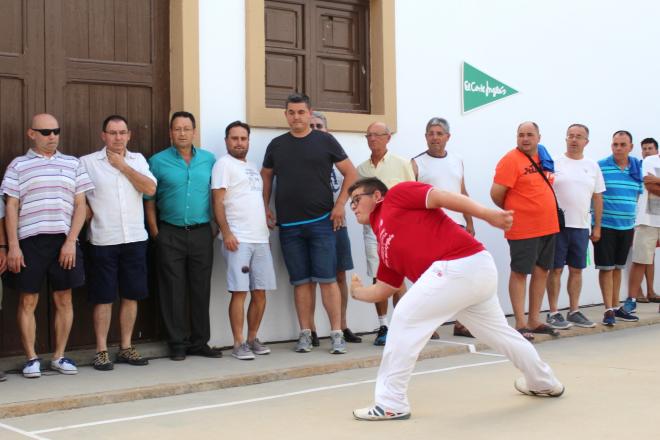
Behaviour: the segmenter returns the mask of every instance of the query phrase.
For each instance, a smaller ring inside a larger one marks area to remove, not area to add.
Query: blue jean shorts
[[[586,268],[586,259],[589,240],[589,229],[573,228],[566,227],[561,229],[559,233],[556,235],[555,244],[554,269],[562,268],[566,265],[576,269],[582,269]]]
[[[346,226],[335,231],[336,242],[337,272],[342,272],[350,270],[354,268],[351,252],[351,246]]]
[[[328,218],[314,222],[292,226],[280,226],[279,234],[281,247],[285,263],[289,273],[291,284],[295,286],[312,282],[325,283],[335,282],[337,265],[336,256],[336,240],[332,221]]]
[[[256,290],[274,290],[277,288],[275,275],[269,243],[239,243],[237,251],[231,251],[227,250],[223,242],[222,249],[222,253],[227,263],[227,284],[229,292],[244,292]]]

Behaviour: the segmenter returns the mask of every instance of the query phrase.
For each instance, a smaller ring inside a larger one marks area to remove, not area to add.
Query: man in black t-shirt
[[[267,148],[261,173],[263,180],[263,191],[267,217],[271,227],[275,225],[275,218],[269,207],[274,177],[277,177],[275,200],[282,252],[294,290],[294,298],[301,331],[295,351],[303,353],[312,351],[310,313],[314,291],[314,283],[319,283],[324,305],[330,321],[332,346],[330,352],[334,354],[346,353],[346,348],[341,327],[341,300],[336,278],[336,255],[334,230],[342,226],[347,198],[347,189],[357,178],[356,170],[341,146],[331,134],[310,129],[311,109],[308,96],[293,93],[286,100],[285,114],[290,131],[273,139]],[[333,163],[345,178],[337,201],[333,203],[333,195],[329,179]]]

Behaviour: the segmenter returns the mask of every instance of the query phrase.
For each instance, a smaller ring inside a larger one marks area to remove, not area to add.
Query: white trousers
[[[486,250],[471,256],[456,260],[435,262],[413,285],[397,304],[392,317],[376,382],[375,401],[379,406],[398,412],[409,412],[410,408],[407,396],[408,383],[419,354],[429,340],[434,330],[454,317],[467,327],[475,337],[493,349],[507,356],[524,375],[529,387],[534,390],[542,390],[554,387],[558,382],[550,367],[542,361],[532,344],[523,338],[518,331],[509,326],[496,294],[497,286],[497,271],[492,256]]]

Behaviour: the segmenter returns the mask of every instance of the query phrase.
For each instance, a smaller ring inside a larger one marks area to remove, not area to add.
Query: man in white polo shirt
[[[43,282],[47,275],[53,290],[53,303],[55,307],[55,348],[50,365],[52,369],[63,374],[76,374],[78,370],[73,360],[63,357],[73,320],[71,289],[82,286],[85,281],[82,254],[78,241],[78,235],[85,221],[86,209],[85,192],[95,188],[84,167],[77,158],[58,152],[60,128],[57,120],[51,114],[37,114],[32,119],[27,135],[30,139],[32,146],[25,155],[15,158],[7,168],[2,184],[2,191],[6,197],[6,229],[8,241],[7,263],[9,272],[6,283],[20,293],[17,319],[23,345],[27,359],[22,372],[26,378],[37,378],[41,376],[40,361],[35,351],[36,331],[35,311]]]
[[[269,243],[269,233],[263,200],[263,185],[261,176],[257,167],[246,159],[249,148],[250,126],[240,121],[234,121],[227,126],[225,140],[228,154],[216,161],[212,173],[212,182],[213,204],[215,219],[219,226],[223,243],[222,252],[227,264],[227,283],[231,298],[229,308],[229,317],[234,340],[232,356],[240,360],[252,360],[257,355],[270,354],[270,349],[259,341],[257,334],[266,306],[266,290],[276,290],[275,275]],[[247,339],[243,337],[244,320],[244,305],[248,290],[251,296],[247,314]]]
[[[87,193],[90,219],[88,256],[91,268],[88,290],[88,299],[94,306],[93,320],[96,337],[96,354],[93,364],[94,368],[101,371],[113,370],[113,364],[108,355],[107,340],[111,319],[113,302],[121,296],[119,316],[121,340],[116,362],[139,366],[147,365],[148,361],[140,356],[131,341],[138,308],[137,301],[148,297],[147,276],[147,245],[148,235],[144,225],[143,194],[151,196],[156,192],[156,180],[149,170],[149,166],[142,154],[128,151],[127,146],[131,136],[127,121],[122,115],[112,115],[103,120],[101,137],[105,145],[100,151],[84,156],[81,160],[96,188]]]
[[[583,152],[589,141],[589,129],[583,124],[573,124],[568,127],[566,135],[566,152],[555,161],[555,179],[553,185],[559,207],[564,211],[565,225],[556,236],[555,247],[554,265],[547,278],[547,291],[550,310],[545,321],[555,329],[566,329],[574,325],[585,328],[595,327],[595,323],[587,319],[579,310],[579,298],[582,286],[582,271],[585,267],[589,240],[596,242],[600,240],[603,205],[602,194],[606,189],[602,173],[596,161],[584,157]],[[569,271],[567,285],[570,307],[565,319],[558,310],[561,276],[563,269],[567,264]],[[592,224],[590,212],[593,208],[593,227],[589,230]]]

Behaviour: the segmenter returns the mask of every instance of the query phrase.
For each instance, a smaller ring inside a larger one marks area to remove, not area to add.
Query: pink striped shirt
[[[4,176],[0,190],[6,195],[19,200],[18,236],[19,240],[32,236],[42,234],[68,234],[74,210],[74,200],[76,195],[94,189],[93,184],[80,160],[72,156],[64,155],[58,151],[51,157],[42,156],[31,149],[25,155],[17,157],[10,163]]]

